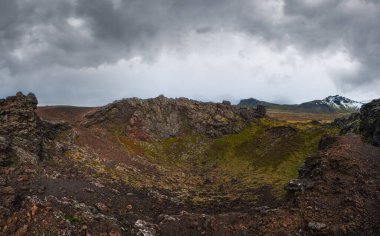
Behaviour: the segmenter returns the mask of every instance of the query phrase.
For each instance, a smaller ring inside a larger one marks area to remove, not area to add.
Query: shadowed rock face
[[[29,94],[26,96],[20,92],[13,96],[0,100],[0,166],[6,166],[17,160],[18,161],[32,163],[36,163],[44,157],[48,140],[54,130],[62,128],[62,126],[58,124],[50,124],[39,119],[39,117],[34,113],[38,102],[34,94]]]
[[[376,146],[380,146],[380,99],[377,99],[363,106],[360,111],[360,132]]]
[[[38,163],[43,159],[54,157],[58,153],[57,144],[54,140],[59,131],[69,128],[66,124],[60,123],[51,123],[42,120],[37,116],[35,112],[38,102],[34,94],[24,95],[20,92],[13,96],[8,97],[5,99],[0,99],[0,210],[0,228],[6,224],[17,204],[17,199],[21,193],[19,189],[20,184],[15,182],[15,177],[11,175],[14,170],[18,175],[17,181],[22,182],[28,179],[27,173],[34,173],[36,168],[38,168]],[[26,235],[26,228],[16,232],[15,235]],[[2,232],[0,235],[13,235],[13,233],[9,234]],[[29,167],[20,167],[24,165]]]
[[[376,146],[380,146],[380,99],[373,100],[373,101],[362,106],[359,113],[353,113],[350,117],[337,119],[333,122],[337,125],[342,128],[341,133],[344,134],[354,133],[363,135],[366,139]]]
[[[260,118],[265,116],[265,108],[261,106],[256,109],[250,108],[241,108],[233,106],[226,102],[220,104],[199,102],[183,98],[175,99],[171,99],[161,96],[156,98],[143,100],[135,98],[118,101],[99,109],[95,112],[86,116],[87,120],[83,124],[88,127],[95,125],[99,125],[111,129],[116,129],[123,134],[138,139],[154,139],[193,134],[201,134],[210,137],[219,137],[225,134],[236,133],[240,131],[248,124],[255,119]]]
[[[22,156],[23,161],[35,163],[39,160],[42,145],[41,132],[38,125],[39,119],[34,112],[37,106],[37,100],[34,94],[29,94],[26,96],[19,92],[16,96],[9,97],[5,99],[0,100],[0,165],[8,165],[13,160],[10,160],[18,156]]]

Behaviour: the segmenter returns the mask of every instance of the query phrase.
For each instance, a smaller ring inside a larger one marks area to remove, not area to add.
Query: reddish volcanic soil
[[[365,232],[376,235],[379,229],[373,226],[380,225],[380,179],[380,149],[362,141],[360,137],[348,136],[322,140],[318,157],[309,158],[303,172],[300,177],[311,185],[302,191],[289,192],[289,200],[285,202],[283,206],[276,209],[259,210],[255,213],[228,213],[228,220],[224,219],[226,215],[214,215],[212,221],[216,224],[205,231],[209,236],[217,232],[217,235],[242,234],[282,234],[286,235],[303,234],[354,234]],[[103,158],[119,161],[129,159],[125,157],[125,153],[109,141],[102,141],[91,131],[78,127],[78,123],[87,112],[91,112],[95,108],[54,107],[56,108],[39,108],[38,112],[44,119],[55,120],[66,120],[81,131],[80,143],[94,148]],[[196,235],[197,230],[193,230],[193,223],[199,220],[200,215],[184,214],[179,214],[175,216],[179,219],[178,224],[173,223],[169,226],[162,224],[162,229],[168,228],[171,232],[167,232],[163,235],[174,235],[178,233],[186,235]],[[221,229],[219,225],[223,221],[230,222],[230,228],[226,230]],[[218,212],[218,209],[203,209],[207,212]],[[239,224],[231,223],[235,219]]]
[[[74,126],[78,126],[79,124],[87,113],[95,111],[98,108],[94,107],[85,107],[63,106],[45,106],[43,107],[38,107],[36,111],[36,112],[40,118],[51,121],[65,121],[69,123],[70,125]]]
[[[380,235],[380,149],[362,141],[359,136],[341,136],[323,138],[316,157],[308,157],[301,171],[297,184],[289,185],[288,193],[282,204],[273,209],[266,206],[250,207],[238,212],[228,208],[228,204],[197,207],[174,201],[172,193],[154,189],[136,189],[120,181],[111,181],[107,184],[98,183],[91,169],[84,168],[69,158],[62,157],[62,160],[46,160],[37,165],[21,165],[17,168],[9,167],[0,169],[1,180],[4,187],[0,188],[5,200],[14,197],[13,213],[3,213],[10,216],[0,220],[0,235],[76,235],[142,235],[146,236],[157,235]],[[67,121],[78,133],[77,144],[93,149],[102,160],[107,161],[122,162],[135,167],[140,171],[155,171],[134,160],[104,131],[98,128],[89,130],[79,125],[85,114],[97,108],[64,107],[41,107],[37,109],[38,115],[49,121]]]
[[[141,171],[149,171],[154,173],[155,169],[151,166],[144,166],[133,158],[131,158],[123,147],[119,145],[119,140],[115,140],[116,138],[101,128],[91,127],[93,128],[86,128],[81,125],[81,122],[85,119],[85,115],[94,111],[98,108],[94,107],[85,107],[63,106],[49,106],[45,107],[38,107],[36,112],[42,119],[54,122],[61,121],[68,122],[78,134],[76,143],[81,146],[88,147],[97,154],[100,159],[107,162],[124,163]]]

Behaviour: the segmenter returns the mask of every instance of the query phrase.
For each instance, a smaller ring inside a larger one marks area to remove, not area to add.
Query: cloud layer
[[[380,4],[378,0],[367,1],[353,0],[243,0],[239,1],[221,0],[148,0],[70,0],[60,1],[38,0],[3,0],[0,4],[0,95],[4,96],[18,90],[33,90],[47,103],[100,104],[125,96],[149,97],[162,93],[172,96],[186,96],[207,100],[215,100],[225,98],[237,99],[249,96],[288,102],[296,102],[316,96],[324,96],[334,92],[345,93],[362,99],[380,95],[378,89],[380,85]]]

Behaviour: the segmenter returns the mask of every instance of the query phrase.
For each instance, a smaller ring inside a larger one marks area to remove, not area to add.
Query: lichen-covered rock
[[[364,136],[367,140],[376,146],[380,146],[380,98],[369,103],[363,105],[360,110],[360,113],[354,113],[350,116],[346,118],[339,118],[334,121],[334,125],[335,125],[341,128],[341,134],[360,134]]]
[[[365,137],[375,145],[380,147],[380,99],[376,99],[378,100],[373,100],[373,101],[362,106],[361,110],[360,111],[360,127],[359,129],[363,136]]]
[[[96,111],[86,116],[87,120],[83,124],[87,127],[94,125],[99,125],[128,136],[139,139],[154,139],[193,134],[201,134],[210,137],[219,137],[225,134],[237,133],[253,120],[265,116],[265,108],[261,106],[257,109],[236,107],[227,102],[219,103],[208,103],[191,100],[185,98],[173,99],[167,98],[163,96],[146,100],[134,98],[117,101],[99,109]]]
[[[39,119],[34,112],[37,106],[37,100],[34,94],[29,94],[25,96],[20,92],[15,96],[9,97],[0,101],[0,154],[0,162],[4,165],[9,164],[12,158],[17,156],[23,161],[34,163],[38,161],[41,150],[41,132],[38,128]]]
[[[347,117],[339,118],[335,119],[335,120],[333,124],[341,128],[341,134],[357,134],[359,133],[360,123],[360,113],[354,113]]]
[[[46,146],[45,144],[51,139],[57,131],[67,128],[60,124],[51,124],[42,120],[36,115],[35,111],[38,101],[34,94],[31,93],[26,96],[19,92],[14,96],[9,97],[0,100],[0,166],[6,166],[17,160],[21,162],[36,163],[45,156]]]
[[[323,223],[317,222],[310,222],[308,223],[308,227],[312,232],[317,233],[315,232],[320,232],[326,229],[327,227],[327,225]]]

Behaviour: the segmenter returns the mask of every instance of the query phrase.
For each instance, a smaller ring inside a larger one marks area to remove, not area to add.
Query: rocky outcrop
[[[360,113],[354,113],[347,117],[338,118],[334,120],[333,125],[334,125],[338,126],[341,130],[340,134],[357,134],[359,133],[360,121]]]
[[[335,120],[333,123],[341,128],[341,134],[360,134],[364,136],[367,140],[376,146],[380,146],[380,99],[373,100],[373,101],[362,106],[359,113],[354,113],[350,116],[346,118],[340,118]]]
[[[362,141],[359,136],[324,136],[320,143],[317,155],[308,157],[299,171],[299,179],[292,180],[285,188],[289,196],[286,208],[279,209],[270,217],[269,221],[274,221],[281,226],[284,221],[287,226],[276,230],[272,224],[265,226],[260,225],[260,231],[270,229],[266,234],[275,235],[279,232],[289,235],[296,235],[296,232],[302,232],[302,235],[378,235],[379,231],[378,225],[380,221],[379,215],[375,213],[379,210],[380,205],[379,183],[375,180],[379,172],[380,158],[380,149]],[[294,230],[289,231],[289,225],[298,225]]]
[[[34,94],[31,93],[26,96],[20,92],[13,96],[0,100],[0,166],[7,166],[17,161],[32,163],[36,163],[46,156],[47,145],[57,131],[68,128],[68,127],[63,124],[53,124],[43,121],[34,113],[38,102]]]
[[[100,125],[111,130],[116,131],[133,138],[142,139],[155,139],[192,134],[201,134],[210,137],[219,137],[225,134],[237,133],[253,120],[265,116],[265,108],[260,105],[257,109],[249,108],[240,108],[232,105],[228,102],[218,103],[208,103],[200,102],[183,98],[175,99],[167,98],[163,96],[145,100],[136,98],[126,99],[109,104],[86,116],[87,120],[83,124],[87,127],[94,125]]]
[[[16,228],[17,222],[11,222],[18,219],[10,216],[15,212],[22,201],[26,192],[31,191],[33,183],[28,183],[33,179],[33,175],[37,172],[38,167],[37,163],[48,157],[54,157],[57,153],[57,143],[55,140],[57,134],[61,131],[70,128],[64,123],[51,123],[42,120],[36,115],[35,110],[37,107],[37,100],[34,94],[24,95],[20,92],[13,96],[0,100],[0,235],[29,235],[27,232],[27,224],[20,228],[10,229],[10,232],[6,232],[8,226],[14,223]]]
[[[0,101],[0,161],[1,165],[7,165],[11,163],[14,158],[21,157],[22,161],[34,163],[39,160],[42,146],[41,131],[39,128],[39,119],[34,112],[37,106],[37,100],[33,93],[25,96],[20,92],[15,96],[9,97]]]
[[[380,147],[380,99],[378,99],[364,105],[363,106],[360,111],[360,127],[359,129],[362,135],[365,137],[375,145]]]

